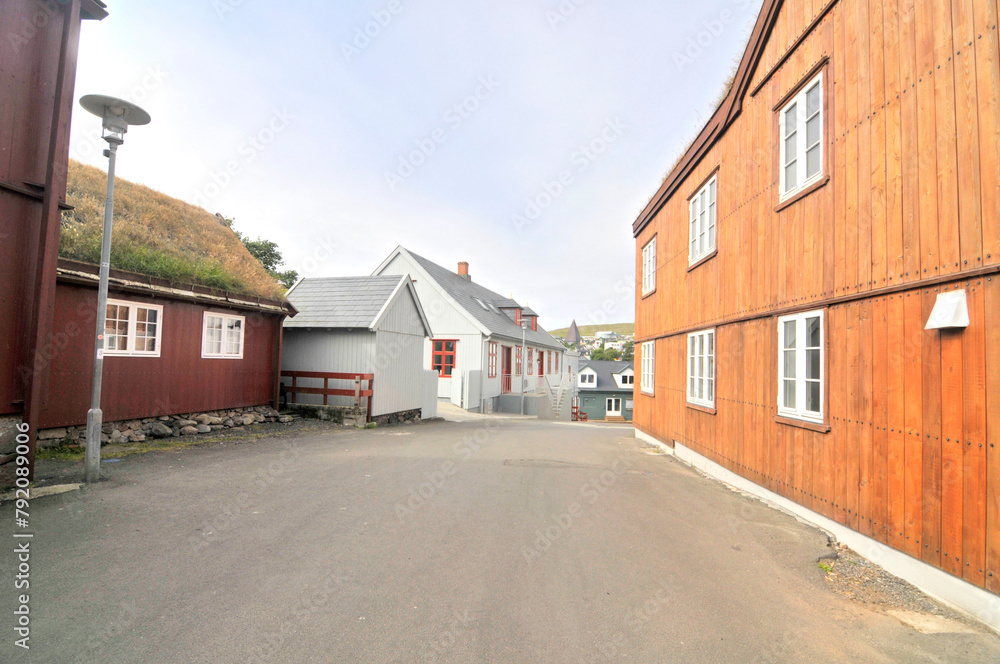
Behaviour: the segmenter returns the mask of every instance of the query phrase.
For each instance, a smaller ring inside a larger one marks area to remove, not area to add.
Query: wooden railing
[[[501,379],[501,390],[502,394],[508,394],[512,392],[512,374],[502,374]]]
[[[344,373],[339,373],[304,371],[281,371],[281,378],[291,378],[291,386],[285,385],[285,393],[291,396],[289,403],[297,403],[296,394],[314,394],[323,396],[323,405],[328,405],[328,397],[333,396],[353,397],[355,406],[360,407],[362,398],[366,398],[367,406],[367,419],[371,422],[374,374]],[[299,378],[306,379],[323,379],[323,388],[315,387],[299,386],[297,382]],[[330,380],[353,381],[353,388],[329,388]],[[362,381],[367,381],[367,388],[362,388]]]

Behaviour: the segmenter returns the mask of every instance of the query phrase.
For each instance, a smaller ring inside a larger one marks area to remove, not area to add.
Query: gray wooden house
[[[287,320],[284,328],[282,374],[296,373],[297,387],[328,388],[352,391],[354,380],[345,378],[302,377],[302,372],[369,376],[372,394],[369,415],[373,418],[399,414],[411,417],[419,410],[422,417],[436,416],[437,374],[423,368],[424,339],[433,336],[409,275],[301,279],[287,294],[287,298],[299,311],[297,318]],[[355,405],[354,395],[295,394],[297,403],[340,406]],[[291,378],[283,374],[282,381],[286,388],[291,388]]]

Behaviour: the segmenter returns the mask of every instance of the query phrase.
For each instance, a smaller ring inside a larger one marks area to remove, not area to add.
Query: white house
[[[395,249],[372,274],[379,275],[409,275],[435,335],[425,343],[424,367],[439,371],[438,395],[467,410],[477,412],[511,411],[516,400],[510,395],[528,394],[552,396],[563,385],[569,386],[565,347],[538,324],[538,314],[529,308],[473,282],[466,262],[459,263],[457,272],[450,271],[400,246]],[[561,406],[563,399],[549,399]]]
[[[424,355],[425,339],[433,335],[411,280],[407,275],[374,277],[310,278],[300,280],[286,295],[302,315],[293,321],[285,320],[281,372],[314,372],[348,374],[374,374],[371,413],[372,418],[400,414],[411,417],[419,410],[424,418],[436,416],[437,375],[425,370]],[[324,388],[325,382],[322,378],[296,376],[297,387]],[[327,405],[344,406],[353,405],[354,396],[327,396]],[[297,403],[323,404],[323,396],[314,393],[297,395]],[[325,383],[328,389],[350,389],[353,382],[332,379]],[[292,387],[290,377],[282,376],[286,388]]]

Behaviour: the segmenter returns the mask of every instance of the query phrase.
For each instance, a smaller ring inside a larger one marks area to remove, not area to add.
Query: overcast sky
[[[630,226],[686,143],[701,129],[743,49],[761,0],[630,0],[385,0],[352,2],[317,0],[174,0],[167,2],[108,1],[110,17],[83,25],[76,97],[95,92],[134,100],[152,113],[152,125],[132,129],[119,156],[118,175],[234,218],[240,231],[277,241],[288,266],[309,277],[369,274],[398,243],[453,270],[459,260],[469,261],[473,279],[538,310],[543,326],[634,321],[634,250]],[[98,121],[78,108],[74,112],[70,156],[103,167]]]

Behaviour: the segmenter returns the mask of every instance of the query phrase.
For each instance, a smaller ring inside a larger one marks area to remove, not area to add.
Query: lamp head
[[[129,125],[144,125],[149,123],[151,119],[148,113],[138,106],[130,102],[112,97],[100,95],[87,95],[80,99],[81,106],[90,113],[102,118],[102,137],[111,145],[122,145]]]

